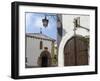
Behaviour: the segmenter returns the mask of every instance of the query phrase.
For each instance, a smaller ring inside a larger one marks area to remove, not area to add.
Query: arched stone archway
[[[64,47],[67,41],[73,36],[74,36],[74,32],[73,31],[68,33],[64,36],[63,37],[60,43],[58,53],[58,66],[60,67],[64,66],[64,54],[63,53]]]
[[[62,67],[62,66],[66,65],[64,63],[64,50],[65,46],[69,39],[70,40],[74,35],[74,33],[75,32],[71,31],[64,36],[63,37],[61,42],[60,43],[58,53],[58,66]],[[81,35],[84,37],[86,35]],[[81,34],[76,34],[79,35]],[[89,55],[89,50],[88,53]],[[88,59],[89,60],[89,56]],[[89,61],[88,62],[89,65]],[[89,49],[89,48],[88,47],[88,49]]]
[[[42,51],[39,58],[38,59],[38,63],[40,67],[50,67],[51,65],[51,56],[49,51],[45,50],[46,51]]]

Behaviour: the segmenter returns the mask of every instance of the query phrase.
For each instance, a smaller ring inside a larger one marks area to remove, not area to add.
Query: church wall
[[[41,39],[32,38],[30,37],[26,37],[26,49],[27,47],[26,51],[27,63],[28,66],[38,66],[38,59],[41,53],[44,49],[44,47],[48,47],[48,50],[51,54],[51,49],[52,45],[51,47],[52,41],[45,40],[41,40],[43,41],[43,49],[40,49],[40,43]]]

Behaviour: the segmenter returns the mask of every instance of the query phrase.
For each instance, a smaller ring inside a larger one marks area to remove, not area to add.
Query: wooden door
[[[43,67],[47,67],[48,65],[48,57],[47,56],[43,56],[42,59],[41,67],[42,66]]]
[[[77,36],[75,36],[73,37],[67,41],[66,45],[65,43],[64,52],[64,65],[66,66],[70,66],[83,65],[88,65],[88,45],[86,39],[83,37]]]

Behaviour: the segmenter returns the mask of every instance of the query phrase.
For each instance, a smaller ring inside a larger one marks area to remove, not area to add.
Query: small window
[[[44,48],[43,47],[43,43],[44,42],[40,41],[40,49]]]

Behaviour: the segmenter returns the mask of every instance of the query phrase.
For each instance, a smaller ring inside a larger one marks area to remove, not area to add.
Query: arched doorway
[[[51,56],[49,52],[50,51],[43,51],[43,53],[42,51],[38,60],[38,63],[40,67],[50,67],[51,65]]]
[[[74,36],[70,38],[66,43],[64,49],[64,66],[70,66],[83,65],[88,65],[88,43],[87,39],[81,36]]]

